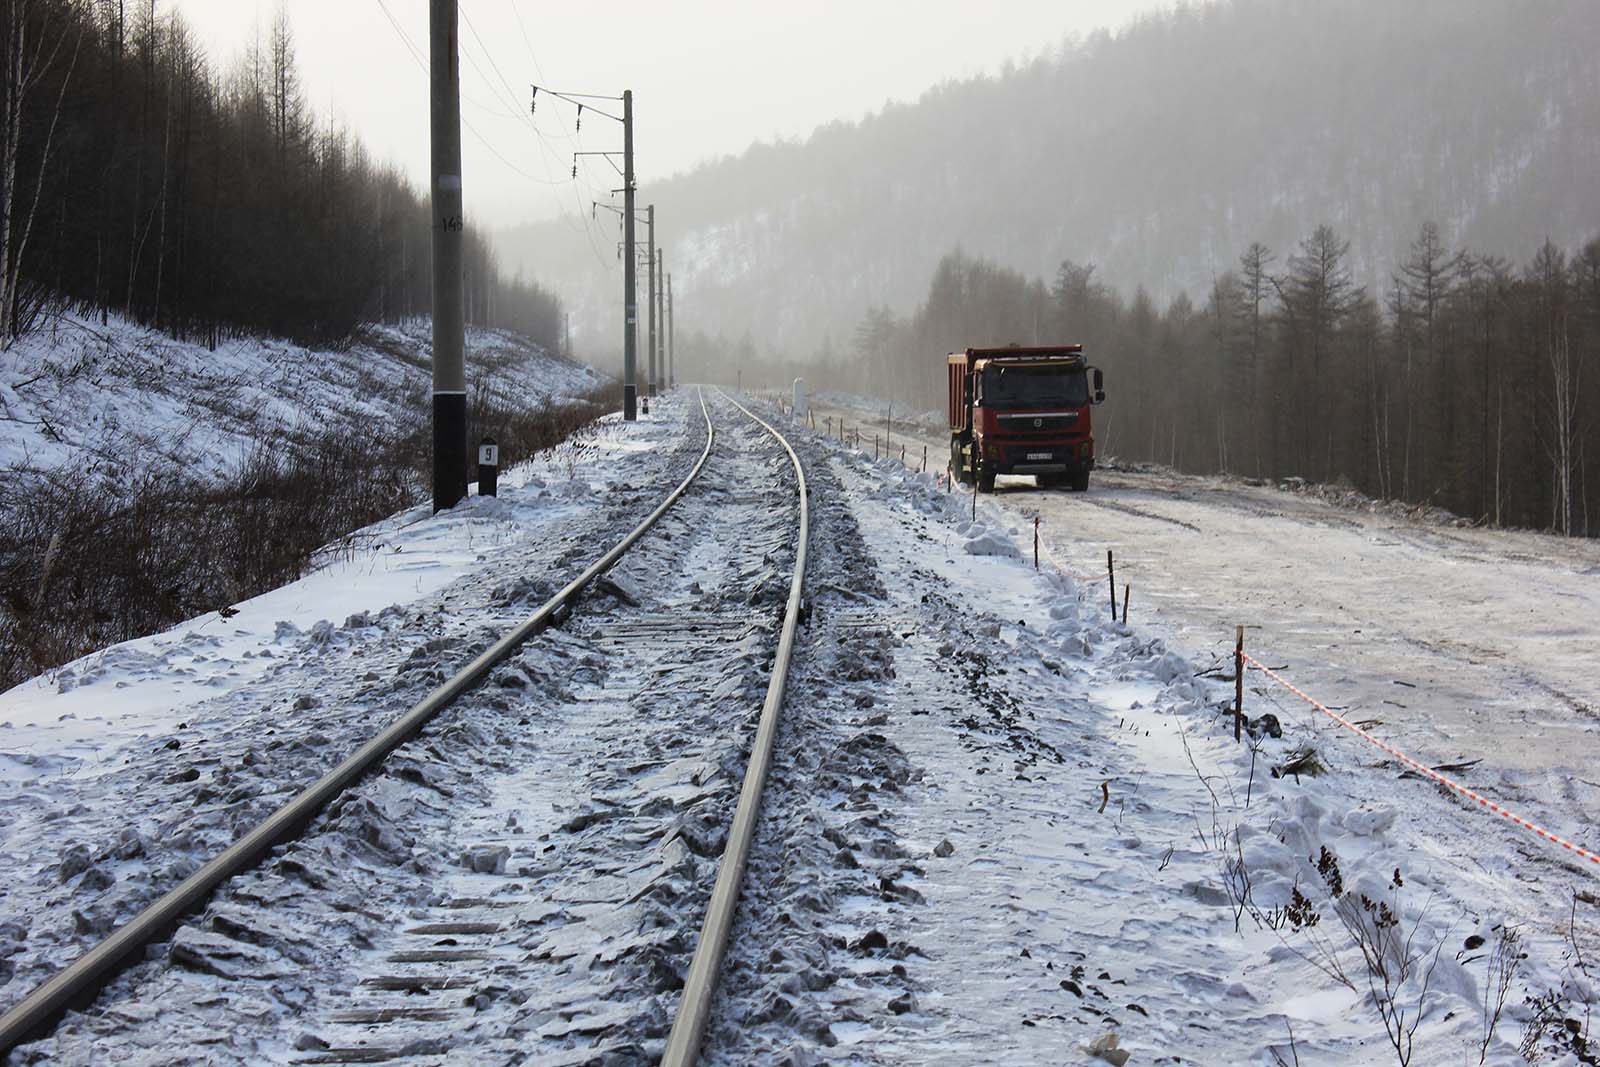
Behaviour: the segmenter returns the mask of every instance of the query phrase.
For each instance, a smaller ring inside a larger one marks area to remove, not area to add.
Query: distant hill
[[[1128,290],[1143,283],[1158,297],[1202,289],[1254,239],[1282,253],[1325,221],[1350,241],[1358,282],[1379,282],[1426,219],[1436,221],[1447,244],[1525,259],[1546,236],[1573,246],[1600,230],[1600,7],[1588,0],[1235,0],[1144,17],[1119,31],[1064,43],[1050,56],[996,76],[942,84],[911,105],[893,106],[861,122],[825,125],[804,142],[765,144],[639,191],[659,208],[679,312],[678,323],[802,355],[816,351],[827,334],[840,346],[871,305],[909,310],[923,295],[940,256],[954,248],[1048,280],[1064,258],[1097,265],[1097,279]],[[503,255],[563,289],[584,352],[619,349],[620,270],[606,270],[583,231],[559,221],[503,231],[496,238]]]

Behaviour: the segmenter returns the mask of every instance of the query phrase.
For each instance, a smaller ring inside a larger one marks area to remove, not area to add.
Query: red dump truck
[[[1013,347],[968,349],[948,356],[948,413],[951,432],[951,472],[964,483],[976,482],[982,492],[992,491],[997,474],[1033,474],[1039,486],[1068,485],[1077,491],[1086,491],[1094,460],[1090,407],[1104,400],[1102,371],[1087,364],[1082,345]]]

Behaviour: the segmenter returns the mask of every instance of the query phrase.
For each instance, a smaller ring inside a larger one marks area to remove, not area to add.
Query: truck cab
[[[971,348],[947,356],[952,473],[964,483],[976,482],[982,492],[992,491],[997,474],[1033,474],[1040,487],[1067,485],[1078,491],[1086,491],[1095,460],[1090,408],[1104,400],[1102,371],[1087,364],[1082,344],[1040,347]]]

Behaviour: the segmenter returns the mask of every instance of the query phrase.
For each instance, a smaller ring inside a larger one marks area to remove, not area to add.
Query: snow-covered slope
[[[280,339],[243,338],[226,341],[211,352],[203,343],[179,341],[114,316],[104,326],[95,318],[67,313],[45,328],[25,336],[0,355],[0,468],[52,469],[67,465],[109,474],[138,471],[169,461],[215,476],[231,468],[260,442],[285,434],[291,439],[340,428],[371,433],[425,419],[431,390],[430,324],[425,320],[371,328],[345,349],[311,350]],[[592,389],[605,379],[591,368],[549,355],[517,334],[473,328],[467,333],[468,379],[473,395],[514,407],[535,407]]]
[[[811,603],[706,1059],[711,1064],[1340,1064],[1590,1064],[1597,933],[1593,873],[1557,849],[1397,768],[1378,751],[1250,675],[1244,743],[1232,739],[1232,681],[1196,620],[1224,602],[1205,576],[1157,561],[1209,558],[1192,497],[1014,493],[973,498],[946,494],[931,475],[798,431],[814,499]],[[698,897],[655,889],[642,927],[639,885],[664,885],[655,843],[686,836],[671,877],[704,878],[717,836],[694,812],[715,760],[637,756],[659,720],[710,700],[672,655],[624,679],[647,696],[628,714],[599,699],[612,654],[581,620],[590,605],[358,788],[290,863],[252,873],[53,1038],[19,1054],[18,1063],[96,1064],[136,1046],[147,1062],[298,1063],[331,1044],[392,1043],[399,1027],[340,1017],[360,1000],[355,974],[393,975],[392,951],[451,900],[495,900],[494,932],[456,932],[440,945],[504,957],[491,982],[422,1002],[412,1063],[472,1062],[654,1063],[679,972]],[[0,697],[0,1002],[7,1003],[278,801],[284,767],[309,777],[456,664],[617,525],[624,503],[646,507],[677,480],[693,411],[680,395],[632,426],[615,421],[507,476],[505,496],[431,516],[419,511],[374,528],[372,548],[220,616],[85,659]],[[1071,567],[1099,557],[1112,518],[1172,528],[1173,549],[1146,533],[1125,554],[1137,585],[1131,625],[1108,617],[1103,579],[1033,568],[1029,506],[1050,499],[1056,548]],[[1489,750],[1463,780],[1595,848],[1583,715],[1565,743],[1575,768],[1558,803],[1492,771],[1536,751]],[[1381,712],[1360,660],[1323,636],[1272,629],[1250,642],[1313,692],[1348,701],[1353,718]],[[693,579],[701,553],[769,559],[759,538],[706,539],[681,515],[653,536],[627,587]],[[1419,649],[1437,675],[1410,672],[1403,702],[1418,708],[1475,677],[1442,647]],[[1306,534],[1295,534],[1308,566],[1349,582],[1379,565],[1366,555],[1320,563]],[[658,969],[631,983],[618,954],[651,942]],[[1388,738],[1426,755],[1438,714]],[[705,499],[749,508],[733,482],[698,489]],[[1236,496],[1216,493],[1215,513],[1252,530]],[[488,870],[468,861],[480,845],[501,850]],[[599,721],[611,746],[576,742]],[[1292,496],[1325,520],[1337,509]],[[1264,588],[1239,567],[1232,582]]]

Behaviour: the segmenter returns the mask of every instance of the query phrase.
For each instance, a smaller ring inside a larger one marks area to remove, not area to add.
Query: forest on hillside
[[[123,315],[188,340],[258,332],[315,344],[337,341],[364,324],[431,312],[430,205],[394,168],[373,162],[356,137],[336,124],[317,121],[302,96],[287,15],[281,6],[264,40],[256,40],[226,72],[218,72],[176,13],[158,14],[155,0],[7,0],[0,21],[0,209],[0,344],[37,324],[50,309],[65,303]],[[517,330],[552,351],[560,350],[563,314],[558,298],[535,284],[502,275],[481,230],[470,224],[466,234],[466,293],[469,322]]]
[[[1355,281],[1350,243],[1325,224],[1282,252],[1251,242],[1198,302],[1181,293],[1162,306],[1141,286],[1130,299],[1099,280],[1094,265],[1064,260],[1049,283],[958,252],[943,258],[918,309],[902,317],[881,306],[864,316],[847,345],[825,347],[806,360],[764,360],[748,338],[732,343],[697,332],[680,335],[682,374],[778,385],[799,374],[830,388],[888,399],[908,410],[943,410],[943,356],[972,344],[1081,342],[1106,375],[1108,400],[1095,416],[1101,454],[1160,462],[1190,472],[1347,484],[1375,498],[1441,506],[1475,521],[1586,536],[1600,535],[1600,468],[1591,491],[1587,464],[1600,460],[1600,235],[1571,257],[1547,240],[1523,263],[1446,247],[1436,225],[1425,222],[1380,288]]]
[[[1347,266],[1355,282],[1377,288],[1425,221],[1435,221],[1446,244],[1519,259],[1547,235],[1560,243],[1600,231],[1600,22],[1592,0],[1226,0],[1166,6],[1115,30],[1063,41],[1041,24],[1038,56],[991,76],[941,83],[914,102],[891,105],[859,122],[831,122],[803,140],[763,144],[666,181],[642,172],[640,203],[656,203],[681,322],[736,340],[748,329],[763,352],[808,354],[829,334],[841,345],[869,307],[913,307],[940,258],[953,246],[1029,275],[1049,276],[1062,259],[1098,264],[1097,279],[1127,291],[1141,284],[1163,303],[1181,290],[1197,301],[1251,240],[1288,250],[1318,221],[1327,221],[1352,243]],[[598,264],[586,238],[558,221],[496,235],[510,259],[556,266],[575,327],[594,339],[590,348],[619,345],[620,273]]]

